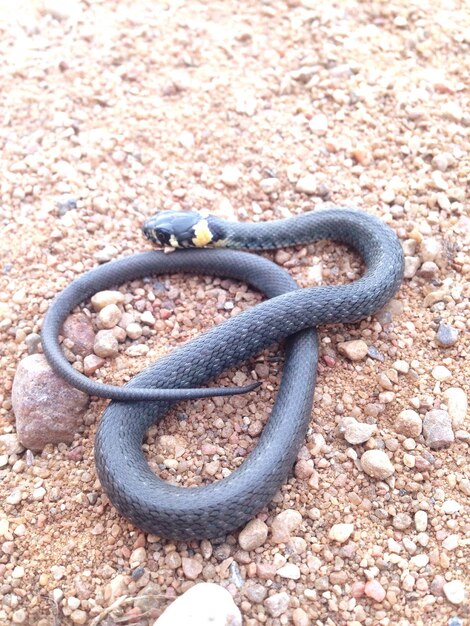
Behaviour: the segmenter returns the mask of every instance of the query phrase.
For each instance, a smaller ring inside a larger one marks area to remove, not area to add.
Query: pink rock
[[[384,589],[381,584],[376,580],[375,579],[368,581],[365,585],[364,592],[366,596],[372,599],[377,602],[381,602],[384,600],[386,593]]]
[[[12,403],[15,416],[18,439],[25,447],[35,450],[40,450],[50,443],[55,444],[61,442],[70,443],[81,423],[81,419],[87,408],[89,400],[88,395],[72,387],[53,372],[43,354],[34,354],[23,359],[18,366],[13,384],[12,395]]]
[[[364,595],[365,587],[365,583],[362,581],[355,581],[351,586],[351,596],[356,599],[361,597]]]
[[[95,339],[95,335],[91,321],[84,313],[77,313],[68,317],[64,323],[62,331],[65,338],[73,342],[71,349],[72,352],[83,357],[93,352],[93,347]]]

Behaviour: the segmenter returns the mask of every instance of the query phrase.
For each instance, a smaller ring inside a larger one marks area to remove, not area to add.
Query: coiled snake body
[[[183,250],[169,254],[159,251],[145,252],[111,262],[90,271],[69,285],[53,302],[44,320],[42,335],[44,351],[52,367],[72,384],[92,394],[117,399],[108,405],[101,419],[95,441],[95,459],[98,476],[111,501],[121,514],[146,531],[162,536],[183,539],[221,536],[245,523],[269,502],[291,469],[308,427],[313,400],[318,352],[315,327],[322,324],[357,321],[381,309],[397,290],[403,277],[403,253],[395,233],[377,218],[356,210],[335,208],[307,213],[289,219],[257,224],[237,224],[211,217],[203,218],[198,213],[166,212],[148,220],[143,229],[148,238],[158,243],[188,248],[212,244],[220,248],[213,250]],[[265,294],[269,299],[215,327],[159,360],[122,387],[101,385],[74,371],[61,352],[58,337],[62,323],[73,308],[98,291],[144,276],[175,272],[216,275],[245,281]],[[142,441],[149,426],[160,421],[177,399],[233,393],[238,389],[199,388],[226,369],[240,363],[287,337],[285,363],[279,390],[272,412],[256,447],[244,463],[226,478],[204,487],[184,488],[167,484],[151,471],[142,453]],[[262,257],[244,252],[220,249],[227,245],[252,249],[271,249],[330,238],[350,246],[361,255],[368,269],[359,280],[346,285],[300,289],[286,271]]]

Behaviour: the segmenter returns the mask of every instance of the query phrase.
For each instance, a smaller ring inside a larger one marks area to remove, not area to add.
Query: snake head
[[[142,227],[143,233],[149,240],[162,246],[169,246],[177,248],[203,247],[214,243],[220,239],[214,224],[211,224],[210,218],[205,218],[197,212],[187,211],[165,211],[156,214],[144,222]]]

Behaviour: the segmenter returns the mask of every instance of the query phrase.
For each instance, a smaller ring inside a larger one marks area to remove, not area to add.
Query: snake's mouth
[[[176,248],[203,247],[215,243],[220,237],[209,223],[209,219],[205,218],[197,212],[183,211],[168,211],[159,213],[150,218],[143,224],[142,229],[145,236],[151,241],[163,247],[169,246]]]

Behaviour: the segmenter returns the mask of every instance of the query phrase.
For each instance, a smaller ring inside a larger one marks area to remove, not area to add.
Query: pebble
[[[405,256],[404,261],[404,278],[409,279],[413,278],[416,274],[421,265],[421,259],[416,256]]]
[[[115,327],[119,322],[121,318],[122,312],[116,304],[108,304],[99,311],[98,318],[101,327],[105,329],[111,329]]]
[[[367,356],[368,352],[368,347],[365,341],[361,340],[354,340],[350,341],[339,343],[337,347],[340,354],[346,356],[349,360],[354,361],[359,361],[363,359]]]
[[[315,195],[319,187],[317,177],[312,174],[307,174],[298,180],[295,187],[298,192],[304,193],[308,195]]]
[[[195,580],[199,575],[202,572],[203,566],[202,562],[194,558],[183,557],[182,560],[182,566],[183,572],[186,578],[190,580]]]
[[[135,322],[131,322],[125,328],[127,336],[132,340],[135,340],[141,337],[143,333],[143,329],[142,329],[141,325]]]
[[[461,428],[464,424],[468,409],[468,400],[466,392],[462,388],[453,387],[447,389],[442,395],[447,406],[447,410],[453,426],[454,430]]]
[[[368,475],[374,478],[380,479],[384,479],[391,476],[394,473],[395,469],[388,456],[384,451],[375,449],[371,450],[368,450],[362,454],[360,461],[363,471]]]
[[[450,446],[454,441],[454,433],[452,429],[452,423],[448,412],[441,409],[435,409],[426,413],[423,423],[423,434],[427,445],[432,449],[438,449]]]
[[[85,610],[77,609],[70,614],[70,618],[73,623],[75,624],[82,625],[87,623],[88,619],[88,615]]]
[[[9,456],[15,454],[21,454],[24,450],[24,446],[20,442],[16,433],[6,433],[1,435],[0,436],[0,453],[4,453]]]
[[[176,626],[190,624],[194,626],[242,626],[242,616],[229,591],[221,586],[214,583],[205,582],[196,584],[170,604],[158,619],[154,622],[154,626]]]
[[[377,602],[382,602],[384,599],[386,594],[385,590],[378,580],[373,579],[366,582],[364,590],[365,595],[370,598]]]
[[[351,523],[339,523],[332,526],[329,532],[329,539],[337,542],[341,544],[346,542],[352,534],[354,530],[354,525]]]
[[[293,610],[292,617],[292,621],[294,626],[311,626],[311,621],[307,613],[301,608],[299,607]]]
[[[309,123],[309,127],[312,131],[317,133],[317,134],[321,135],[325,134],[328,128],[328,119],[326,115],[320,113],[315,115],[310,119]]]
[[[422,510],[418,510],[415,514],[414,517],[415,527],[418,532],[422,532],[426,531],[428,523],[428,516],[426,512]]]
[[[239,544],[242,549],[248,551],[248,552],[262,546],[266,541],[268,533],[268,526],[261,520],[256,518],[250,521],[240,533],[238,539]]]
[[[405,530],[411,526],[413,522],[412,517],[407,513],[397,513],[393,518],[392,523],[393,527],[399,530]]]
[[[436,276],[439,271],[439,268],[435,262],[431,261],[425,261],[421,266],[418,273],[422,277],[427,280],[431,280]]]
[[[62,330],[64,338],[72,342],[71,351],[75,354],[84,357],[92,352],[95,338],[95,334],[91,320],[89,317],[82,313],[77,313],[67,317],[63,325],[63,329]]]
[[[281,187],[281,183],[279,179],[274,177],[269,177],[271,178],[266,178],[261,180],[259,184],[264,193],[268,194],[277,193]]]
[[[147,325],[152,326],[156,323],[156,320],[154,316],[151,311],[146,310],[142,313],[141,317],[141,321],[142,323]]]
[[[267,611],[271,617],[275,618],[280,616],[286,612],[289,606],[289,595],[285,592],[281,592],[273,595],[269,597],[265,600],[264,605]]]
[[[228,187],[236,187],[238,183],[241,176],[241,172],[236,166],[230,165],[226,165],[223,169],[221,177],[222,182]]]
[[[271,526],[272,536],[272,541],[275,543],[286,543],[290,540],[291,534],[302,522],[302,516],[298,511],[291,509],[287,509],[276,516],[273,521]]]
[[[89,396],[68,384],[51,369],[43,354],[35,354],[28,356],[21,360],[18,366],[13,383],[12,396],[12,405],[16,420],[16,428],[19,441],[26,447],[35,450],[42,450],[46,444],[71,443],[82,421],[83,416],[87,409],[89,401]],[[47,388],[47,394],[43,392]]]
[[[458,605],[462,604],[464,602],[466,594],[465,587],[462,581],[458,580],[454,580],[449,582],[448,582],[443,585],[443,591],[447,600],[453,604]]]
[[[278,569],[276,573],[283,578],[294,580],[298,580],[300,578],[301,574],[299,567],[293,563],[286,563],[285,565]]]
[[[421,418],[417,412],[411,409],[405,409],[398,414],[395,424],[395,432],[396,432],[405,436],[415,438],[421,434],[422,430],[422,422]]]
[[[117,257],[118,253],[118,249],[112,245],[106,245],[105,247],[95,253],[93,256],[96,261],[101,264],[108,262]]]
[[[450,371],[447,367],[440,365],[438,365],[433,368],[431,373],[433,377],[436,381],[443,382],[450,379],[452,377],[452,373]]]
[[[423,262],[439,260],[441,256],[442,252],[442,245],[436,238],[428,237],[423,239],[421,243],[420,250],[420,255]]]
[[[28,354],[34,354],[39,351],[39,347],[41,343],[41,337],[38,333],[34,333],[34,332],[27,335],[25,339],[25,344],[27,348]]]
[[[257,583],[252,583],[245,587],[245,594],[249,600],[257,604],[259,604],[263,602],[267,595],[267,590],[265,586],[261,584]]]
[[[118,341],[112,331],[113,330],[100,330],[96,335],[94,346],[94,352],[98,357],[105,358],[118,356],[117,355],[119,351],[119,346]]]
[[[343,435],[347,442],[353,445],[358,445],[364,443],[369,440],[372,435],[376,432],[377,428],[375,424],[370,424],[359,422],[353,417],[347,416],[340,421],[339,430]]]
[[[98,312],[106,306],[112,304],[122,304],[125,298],[123,293],[119,291],[115,290],[106,290],[104,291],[98,292],[91,298],[91,302],[94,309]]]
[[[441,508],[442,512],[445,514],[451,515],[457,513],[461,510],[461,506],[460,503],[455,500],[450,499],[445,501],[444,501]]]
[[[102,358],[94,354],[90,354],[84,357],[83,364],[83,370],[84,374],[88,376],[94,374],[97,370],[105,364],[105,360]]]

